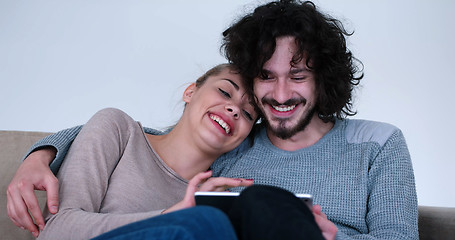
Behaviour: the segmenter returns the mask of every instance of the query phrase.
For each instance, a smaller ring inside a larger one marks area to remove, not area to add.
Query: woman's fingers
[[[217,177],[212,177],[212,171],[208,171],[206,172],[198,173],[189,181],[184,198],[184,199],[173,206],[167,209],[162,212],[163,214],[190,207],[195,206],[195,200],[194,196],[195,192],[200,191],[226,191],[226,189],[234,187],[245,186],[245,187],[250,186],[254,183],[252,179],[231,178]]]
[[[211,178],[207,179],[207,181],[200,185],[199,190],[200,191],[225,191],[229,188],[244,186],[245,187],[250,186],[253,184],[253,180],[251,179],[235,178],[215,177]]]
[[[212,175],[212,171],[208,171],[206,172],[202,172],[197,174],[189,181],[187,189],[187,193],[189,191],[193,193],[199,190],[199,186],[203,183],[207,181],[207,179],[211,177]]]
[[[185,195],[182,201],[181,201],[167,209],[166,209],[161,213],[163,214],[183,209],[195,206],[195,204],[194,193],[199,190],[199,185],[206,180],[211,177],[212,173],[212,171],[208,171],[206,172],[202,172],[195,175],[188,183],[188,184]]]
[[[209,178],[211,177],[212,173],[212,171],[206,171],[208,172],[204,172],[196,174],[189,182],[186,191],[185,196],[183,200],[186,204],[185,205],[191,206],[195,206],[194,199],[194,193],[199,190],[199,186]]]

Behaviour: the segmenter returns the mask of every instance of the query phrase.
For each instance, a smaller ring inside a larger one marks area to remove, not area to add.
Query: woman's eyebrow
[[[223,79],[221,80],[225,80],[229,82],[233,85],[236,90],[239,90],[240,88],[235,82],[229,79]]]

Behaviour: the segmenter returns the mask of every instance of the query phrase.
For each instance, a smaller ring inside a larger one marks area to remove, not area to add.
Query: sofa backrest
[[[40,139],[50,134],[51,133],[39,132],[5,131],[0,131],[0,192],[0,227],[1,239],[9,240],[24,239],[34,239],[32,235],[28,231],[20,229],[14,225],[7,215],[6,204],[7,199],[6,194],[7,188],[10,182],[21,162],[24,155],[33,144]],[[39,191],[37,193],[40,206],[43,209],[46,200],[46,196],[44,192]]]

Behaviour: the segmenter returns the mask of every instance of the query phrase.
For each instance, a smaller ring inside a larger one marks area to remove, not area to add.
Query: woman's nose
[[[239,117],[239,112],[237,107],[233,106],[226,106],[226,110],[235,118],[233,119],[238,119]]]

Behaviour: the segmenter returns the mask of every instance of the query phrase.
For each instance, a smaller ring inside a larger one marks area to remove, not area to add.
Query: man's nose
[[[283,103],[290,99],[292,95],[292,90],[290,85],[289,82],[284,79],[279,79],[276,83],[273,90],[273,99],[280,103]]]

